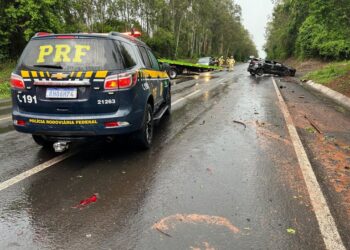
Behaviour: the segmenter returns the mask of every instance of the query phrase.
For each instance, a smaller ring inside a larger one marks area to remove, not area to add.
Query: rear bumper
[[[14,121],[17,120],[25,121],[25,124],[20,126],[14,123],[14,127],[18,132],[27,133],[49,137],[73,137],[81,138],[85,137],[107,136],[132,133],[141,127],[143,118],[144,110],[139,110],[131,112],[127,110],[120,110],[116,113],[88,115],[47,115],[30,113],[13,110],[12,116]],[[121,124],[117,127],[107,128],[104,124],[108,122],[117,122]]]

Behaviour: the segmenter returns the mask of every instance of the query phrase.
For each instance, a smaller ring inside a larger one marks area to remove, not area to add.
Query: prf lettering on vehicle
[[[39,48],[39,54],[37,59],[37,63],[45,63],[46,58],[49,56],[54,55],[53,60],[53,62],[73,62],[78,63],[82,62],[82,57],[86,56],[87,52],[91,50],[90,45],[79,45],[77,44],[73,46],[65,44],[58,44],[54,46],[50,45],[41,45]]]

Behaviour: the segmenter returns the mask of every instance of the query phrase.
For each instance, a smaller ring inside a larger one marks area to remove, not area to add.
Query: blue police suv
[[[11,77],[13,109],[12,115],[15,129],[20,132],[32,134],[34,141],[44,147],[53,147],[57,152],[61,152],[67,148],[69,143],[73,141],[99,137],[111,137],[122,134],[131,134],[138,145],[147,149],[152,145],[154,122],[163,116],[170,114],[171,106],[171,85],[167,73],[162,69],[153,53],[147,45],[132,36],[115,32],[104,34],[87,33],[67,34],[52,34],[40,32],[33,37],[25,48]]]

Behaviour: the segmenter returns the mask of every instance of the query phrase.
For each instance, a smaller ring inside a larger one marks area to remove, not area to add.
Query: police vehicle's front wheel
[[[52,148],[53,143],[41,136],[37,135],[32,135],[33,140],[39,145],[43,147],[44,148]]]
[[[150,104],[147,104],[147,105],[144,116],[142,128],[138,131],[137,131],[135,135],[137,137],[135,138],[138,145],[139,146],[143,149],[148,149],[151,147],[153,136],[154,123],[153,116],[153,112],[152,108]]]

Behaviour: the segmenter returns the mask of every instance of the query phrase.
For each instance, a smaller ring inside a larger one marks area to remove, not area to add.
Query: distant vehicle
[[[250,72],[250,74],[254,76],[256,75],[260,76],[264,74],[271,74],[281,76],[295,76],[296,70],[296,69],[287,66],[275,61],[272,61],[255,58],[251,58],[248,68],[248,72]]]
[[[197,64],[201,65],[212,66],[217,66],[217,62],[214,58],[210,57],[201,57],[203,58],[199,58],[199,61],[198,59]]]
[[[45,148],[54,146],[55,152],[62,152],[67,148],[70,141],[85,140],[89,138],[106,137],[110,138],[119,134],[131,134],[136,143],[143,148],[149,148],[152,142],[153,134],[153,124],[165,114],[170,114],[171,104],[170,79],[148,46],[134,37],[124,34],[113,32],[106,34],[89,33],[63,34],[51,34],[41,32],[34,36],[27,45],[11,77],[13,109],[12,115],[15,129],[20,132],[32,134],[34,141]]]

